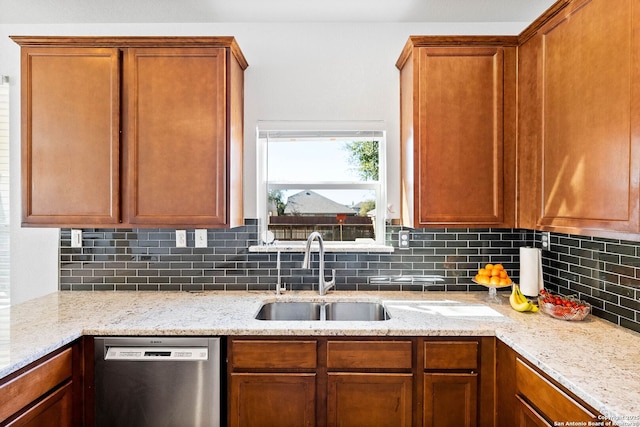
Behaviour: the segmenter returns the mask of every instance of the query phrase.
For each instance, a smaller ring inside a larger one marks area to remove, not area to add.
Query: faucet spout
[[[324,246],[323,239],[320,233],[314,230],[308,237],[305,247],[305,253],[302,268],[310,269],[311,247],[313,240],[317,240],[319,249],[319,294],[322,296],[326,294],[326,291],[335,286],[335,269],[332,270],[332,279],[328,283],[325,279],[324,270]]]

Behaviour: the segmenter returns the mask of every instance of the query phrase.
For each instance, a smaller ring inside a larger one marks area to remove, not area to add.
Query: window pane
[[[359,171],[363,168],[374,166],[377,172],[378,158],[378,141],[334,140],[297,140],[269,140],[268,147],[268,178],[270,182],[330,182],[377,181],[377,174],[364,175]],[[364,145],[371,147],[369,156],[361,160],[358,156],[359,148]]]
[[[336,189],[292,190],[285,189],[269,191],[268,216],[268,229],[274,233],[276,240],[304,240],[313,231],[320,231],[325,240],[336,241],[353,241],[357,239],[375,239],[375,230],[376,208],[375,191],[369,190],[342,190]],[[358,195],[358,200],[352,197]]]
[[[374,127],[372,131],[340,123],[332,130],[333,123],[317,123],[277,122],[277,126],[270,123],[258,130],[259,156],[265,162],[258,169],[259,187],[264,188],[263,198],[259,204],[264,215],[263,224],[274,233],[276,240],[305,240],[312,231],[320,231],[326,241],[353,241],[357,239],[376,239],[376,225],[384,224],[384,217],[377,214],[376,206],[385,206],[381,167],[384,163],[384,131]]]

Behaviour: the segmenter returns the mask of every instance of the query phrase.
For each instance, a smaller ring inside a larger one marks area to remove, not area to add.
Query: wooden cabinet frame
[[[244,70],[248,65],[233,37],[45,37],[11,36],[22,48],[22,224],[27,226],[84,227],[156,227],[229,228],[243,224],[243,107]]]
[[[228,394],[231,398],[229,417],[233,418],[233,412],[240,400],[238,393],[238,382],[262,381],[271,375],[275,378],[285,376],[297,384],[313,375],[316,386],[315,426],[337,426],[339,420],[372,416],[388,402],[384,401],[366,411],[353,396],[364,392],[379,393],[395,396],[393,410],[385,411],[385,415],[396,414],[391,418],[382,416],[376,421],[383,423],[402,421],[403,425],[422,426],[425,419],[425,387],[428,378],[443,378],[450,384],[461,384],[473,397],[466,405],[470,419],[469,425],[494,425],[495,337],[332,337],[229,337],[227,345],[228,361]]]
[[[0,382],[0,425],[7,426],[26,426],[30,425],[47,426],[76,426],[83,425],[84,407],[84,350],[80,340],[49,354],[4,378]]]
[[[640,48],[637,23],[640,19],[640,9],[634,0],[560,0],[519,35],[518,84],[518,207],[518,227],[566,233],[637,240],[640,230],[640,70],[636,53]]]
[[[470,37],[410,36],[396,65],[400,69],[401,115],[401,207],[403,224],[412,227],[511,227],[515,226],[516,79],[517,37]]]

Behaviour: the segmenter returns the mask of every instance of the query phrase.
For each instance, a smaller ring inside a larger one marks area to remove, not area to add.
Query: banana
[[[536,312],[539,310],[538,306],[532,303],[530,303],[526,297],[521,291],[519,287],[520,286],[516,286],[516,290],[519,298],[521,302],[529,302],[530,306],[531,306],[529,310],[527,311]]]
[[[514,310],[521,312],[537,312],[539,307],[529,302],[525,296],[521,292],[517,284],[512,284],[512,292],[509,299],[511,305]]]

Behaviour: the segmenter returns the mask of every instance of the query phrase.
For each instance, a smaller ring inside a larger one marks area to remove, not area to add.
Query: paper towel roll
[[[520,254],[520,290],[525,296],[532,297],[536,297],[541,289],[544,287],[543,282],[542,270],[541,251],[540,249],[531,247],[520,247],[519,256]]]

